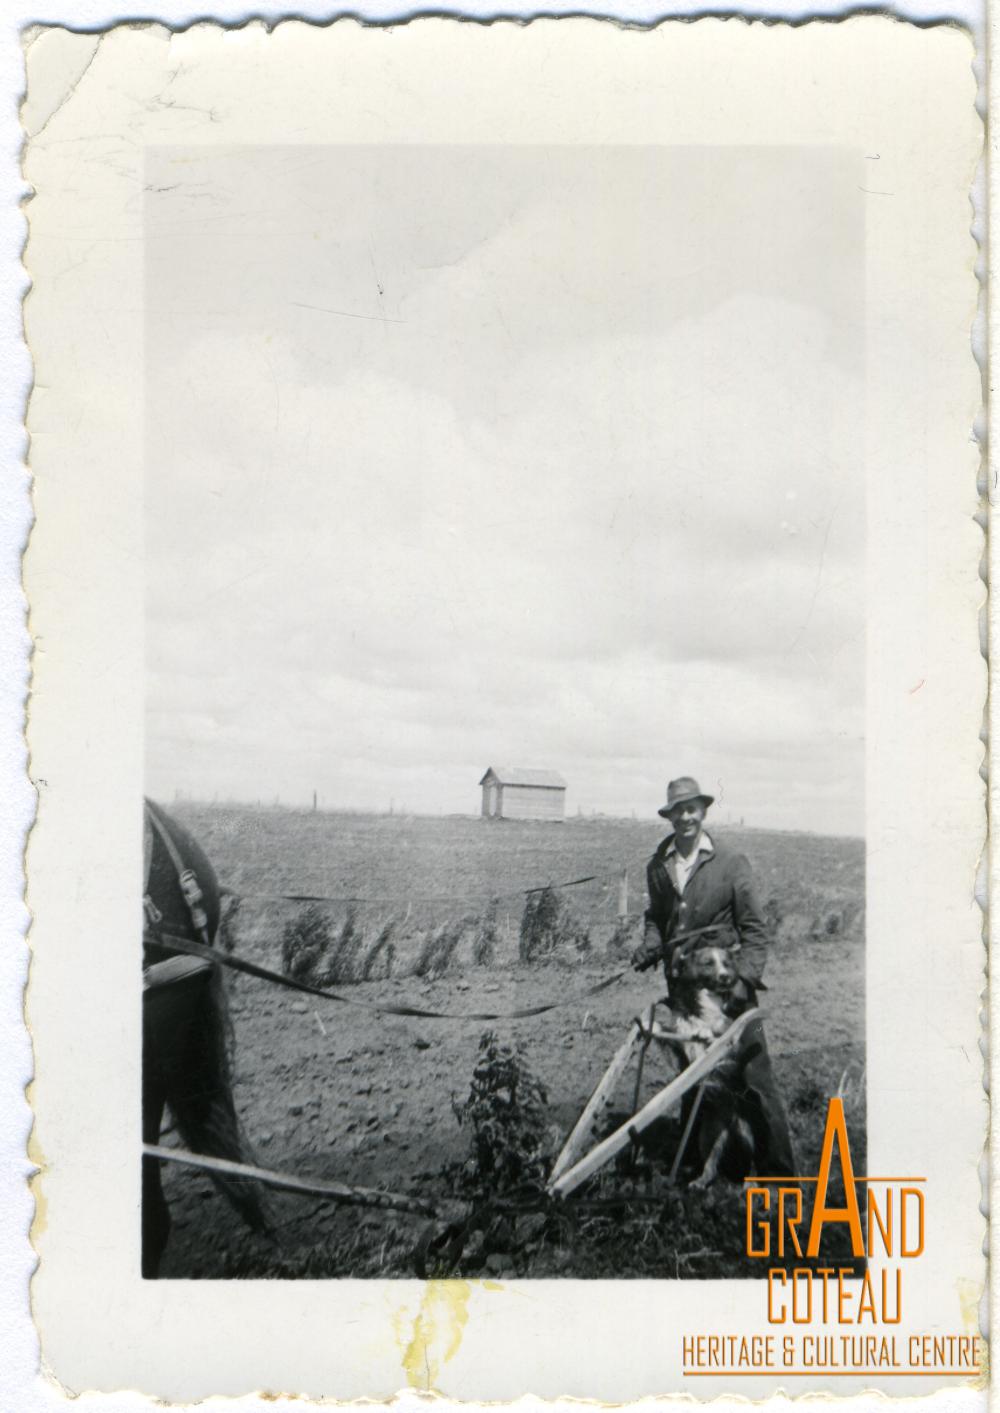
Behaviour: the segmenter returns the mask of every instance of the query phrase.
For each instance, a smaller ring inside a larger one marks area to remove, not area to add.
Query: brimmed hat
[[[665,818],[669,817],[671,811],[676,807],[691,800],[699,800],[707,807],[713,803],[714,797],[702,792],[696,780],[691,777],[681,777],[669,782],[667,789],[667,800],[665,805],[658,810],[658,814]]]

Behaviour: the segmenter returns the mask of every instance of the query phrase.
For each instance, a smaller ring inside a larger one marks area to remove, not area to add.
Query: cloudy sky
[[[862,833],[864,704],[863,219],[856,155],[824,149],[457,148],[159,149],[147,162],[147,786],[153,794],[308,802],[314,787],[328,807],[476,811],[478,778],[490,763],[558,768],[569,780],[568,811],[651,814],[672,774],[696,772],[727,814],[764,826]]]

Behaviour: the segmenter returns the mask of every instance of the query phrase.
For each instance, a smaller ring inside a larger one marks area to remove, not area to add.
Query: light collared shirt
[[[714,853],[714,847],[708,834],[703,829],[699,835],[695,846],[686,858],[679,852],[674,841],[668,846],[665,857],[665,863],[672,882],[678,894],[683,896],[688,880],[703,855],[707,856]]]

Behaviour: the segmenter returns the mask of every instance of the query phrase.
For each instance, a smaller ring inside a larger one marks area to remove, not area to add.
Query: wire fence
[[[573,900],[587,910],[605,913],[614,910],[618,916],[625,916],[635,909],[630,909],[630,870],[625,866],[606,874],[591,874],[564,881],[552,881],[519,888],[425,894],[409,893],[395,896],[375,894],[331,894],[315,892],[264,892],[233,888],[223,890],[241,903],[270,904],[282,903],[324,905],[337,908],[364,907],[412,910],[416,908],[450,904],[467,911],[478,906],[510,904],[517,900],[535,898],[543,894],[576,890]],[[633,888],[631,902],[645,904],[645,894],[637,899]]]
[[[301,903],[326,903],[338,905],[381,905],[402,906],[446,902],[463,903],[499,901],[539,894],[546,891],[567,889],[594,882],[608,884],[595,874],[560,883],[552,882],[523,889],[477,893],[416,895],[408,895],[401,897],[291,893],[237,893],[241,900],[265,902],[283,901]]]

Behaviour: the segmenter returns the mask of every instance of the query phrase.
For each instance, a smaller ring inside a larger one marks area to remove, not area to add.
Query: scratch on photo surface
[[[378,322],[402,324],[408,321],[383,315],[374,315],[328,308],[294,300],[288,302],[296,307],[337,316]]]
[[[799,630],[788,649],[790,651],[797,647],[805,633],[812,619],[819,593],[828,545],[833,523],[839,509],[843,496],[843,492],[832,510],[827,520],[820,549],[819,560],[813,590],[805,617]]]

